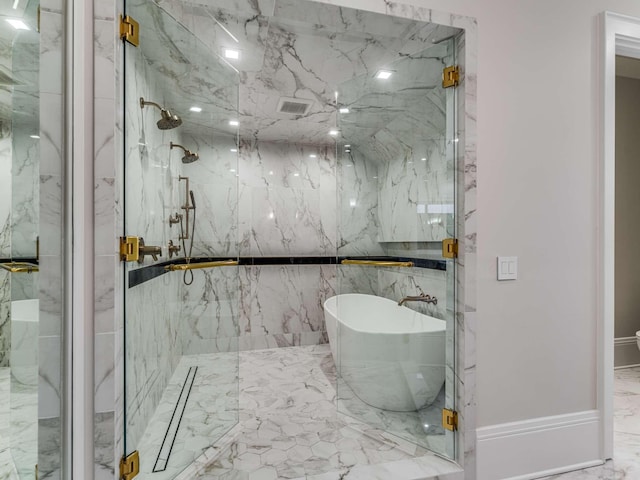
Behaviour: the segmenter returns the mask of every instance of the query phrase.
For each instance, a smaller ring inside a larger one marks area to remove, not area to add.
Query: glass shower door
[[[455,64],[455,40],[449,39],[396,61],[374,75],[363,75],[338,86],[339,108],[348,109],[348,115],[339,116],[341,138],[337,145],[338,171],[338,257],[337,337],[338,411],[358,420],[363,428],[392,434],[451,459],[455,458],[455,432],[442,427],[443,408],[455,410],[455,261],[442,257],[442,240],[455,237],[455,161],[456,155],[455,90],[442,87],[443,67]]]
[[[126,252],[139,253],[139,260],[124,262],[125,346],[125,452],[140,454],[140,478],[173,479],[201,456],[238,422],[238,303],[239,299],[237,195],[237,126],[232,122],[238,115],[238,73],[202,43],[187,28],[152,1],[127,1],[127,14],[140,24],[140,46],[125,43],[124,88],[124,195]]]

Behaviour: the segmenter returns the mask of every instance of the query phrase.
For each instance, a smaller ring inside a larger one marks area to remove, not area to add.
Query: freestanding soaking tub
[[[342,378],[362,401],[377,408],[394,411],[414,411],[432,403],[437,396],[445,381],[445,356],[446,322],[414,311],[391,300],[377,296],[360,294],[342,294],[327,299],[324,304],[325,320],[331,351]]]

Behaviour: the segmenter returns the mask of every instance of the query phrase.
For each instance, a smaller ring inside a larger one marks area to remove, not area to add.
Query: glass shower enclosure
[[[443,427],[443,409],[455,410],[455,260],[443,257],[442,246],[445,239],[456,237],[455,209],[456,189],[456,147],[455,88],[443,88],[443,68],[455,65],[455,37],[450,37],[425,48],[408,52],[379,71],[358,76],[338,86],[337,92],[340,136],[337,142],[338,174],[338,275],[336,360],[338,372],[337,398],[339,412],[358,419],[371,432],[390,433],[451,459],[455,458],[455,432]],[[425,35],[434,26],[426,24],[421,34]]]
[[[152,1],[126,1],[126,12],[140,24],[139,47],[125,42],[124,89],[124,204],[125,214],[124,249],[139,259],[124,262],[125,344],[125,419],[126,455],[138,451],[141,472],[139,478],[172,479],[195,461],[238,421],[238,306],[239,290],[237,224],[237,155],[238,73],[172,16]]]

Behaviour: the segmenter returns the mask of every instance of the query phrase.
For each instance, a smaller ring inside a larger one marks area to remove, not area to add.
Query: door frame
[[[598,356],[597,367],[597,403],[601,418],[601,459],[613,459],[613,429],[614,357],[615,297],[615,56],[622,55],[640,59],[640,19],[611,12],[603,12],[600,17],[601,48],[599,70],[601,86],[601,96],[599,120],[600,138],[598,168],[599,183],[598,190],[598,206],[600,210],[599,227],[599,252],[597,280],[598,284],[597,343]]]

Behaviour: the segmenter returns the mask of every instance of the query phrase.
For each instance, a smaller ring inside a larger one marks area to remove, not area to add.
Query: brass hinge
[[[138,475],[140,466],[139,457],[139,451],[134,451],[129,455],[122,458],[120,462],[120,476],[121,480],[131,480]]]
[[[442,241],[442,256],[445,258],[458,258],[458,240],[454,238],[447,238]]]
[[[119,247],[120,257],[121,261],[129,262],[139,261],[140,242],[140,238],[133,236],[129,236],[125,237],[120,237],[120,249]]]
[[[456,87],[458,86],[459,82],[460,75],[458,66],[452,66],[444,68],[442,78],[442,84],[443,88]]]
[[[139,23],[129,16],[124,16],[120,15],[120,38],[137,47],[139,46]]]
[[[442,425],[444,429],[451,431],[457,430],[458,426],[458,414],[456,411],[449,409],[442,409]]]

